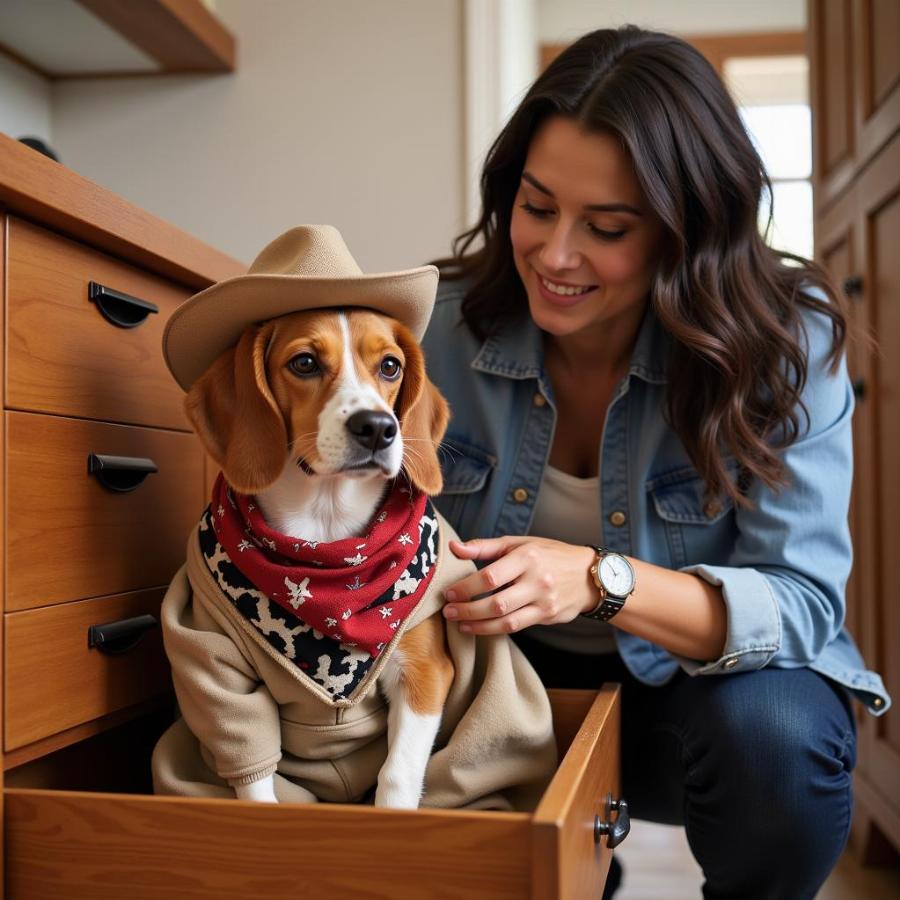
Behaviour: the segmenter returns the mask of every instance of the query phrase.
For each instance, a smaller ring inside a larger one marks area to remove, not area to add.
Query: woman
[[[729,96],[710,65],[686,43],[672,37],[629,27],[589,33],[561,55],[534,84],[490,150],[481,179],[483,212],[476,226],[456,239],[454,258],[440,262],[443,286],[425,345],[430,374],[451,402],[443,494],[437,504],[466,541],[453,552],[478,561],[481,570],[448,590],[445,615],[476,634],[512,633],[549,686],[594,687],[609,679],[623,683],[623,792],[634,816],[683,825],[705,876],[705,897],[812,898],[844,847],[850,823],[855,734],[850,693],[878,714],[890,704],[878,675],[867,671],[843,626],[844,588],[851,562],[847,517],[852,468],[850,418],[854,401],[843,358],[846,324],[840,303],[815,265],[767,248],[757,230],[757,211],[766,175]]]

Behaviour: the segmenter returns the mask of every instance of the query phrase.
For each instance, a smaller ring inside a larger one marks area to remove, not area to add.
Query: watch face
[[[617,554],[608,554],[601,559],[598,569],[598,575],[607,593],[615,597],[625,597],[633,590],[635,578],[633,570],[625,558]]]

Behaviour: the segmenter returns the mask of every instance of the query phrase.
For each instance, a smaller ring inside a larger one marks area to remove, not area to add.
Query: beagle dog
[[[285,535],[301,536],[307,541],[332,542],[363,534],[391,484],[399,476],[429,496],[441,492],[442,480],[437,451],[448,421],[448,405],[426,376],[422,352],[408,328],[382,313],[356,308],[309,310],[285,315],[247,328],[236,345],[223,353],[190,388],[184,406],[200,440],[234,491],[254,496],[267,525]],[[423,791],[424,777],[454,673],[442,616],[438,612],[404,633],[377,681],[389,705],[387,724],[388,753],[377,780],[375,805],[416,809]],[[238,798],[277,803],[271,776],[235,788]]]

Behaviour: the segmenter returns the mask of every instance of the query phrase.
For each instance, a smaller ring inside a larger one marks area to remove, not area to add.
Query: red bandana
[[[429,514],[426,494],[412,492],[396,483],[372,523],[369,534],[328,543],[305,540],[275,531],[268,526],[252,497],[233,491],[220,472],[213,488],[211,511],[216,537],[236,568],[274,602],[327,637],[377,656],[396,634],[396,630],[417,605],[433,574],[437,539],[435,530],[429,531],[430,547],[423,546],[422,522]]]

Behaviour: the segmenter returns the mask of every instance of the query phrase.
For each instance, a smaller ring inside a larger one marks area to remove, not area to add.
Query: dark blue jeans
[[[801,900],[814,897],[841,854],[849,832],[852,807],[851,774],[856,758],[856,729],[847,692],[808,669],[766,669],[734,675],[688,677],[681,672],[667,686],[649,687],[632,677],[617,654],[589,657],[554,650],[518,634],[516,639],[548,687],[595,688],[607,680],[622,684],[622,793],[634,818],[684,826],[690,847],[705,875],[704,898],[751,898],[755,900]]]

